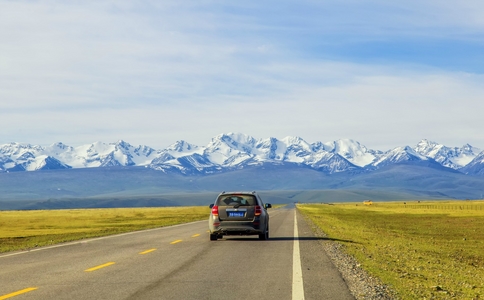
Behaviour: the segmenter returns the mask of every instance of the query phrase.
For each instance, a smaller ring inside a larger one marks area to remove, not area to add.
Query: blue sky
[[[243,1],[117,1],[0,1],[0,144],[15,142],[48,145],[59,141],[74,146],[100,141],[113,142],[122,139],[134,145],[144,144],[161,150],[179,139],[204,146],[219,133],[242,132],[257,138],[299,136],[309,142],[326,142],[351,137],[369,148],[384,150],[407,145],[413,146],[423,138],[454,147],[468,143],[484,150],[483,117],[484,101],[484,2],[410,1]]]

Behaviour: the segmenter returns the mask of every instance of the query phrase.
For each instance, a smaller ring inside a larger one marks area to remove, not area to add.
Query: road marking
[[[292,293],[292,299],[294,300],[298,299],[299,300],[304,300],[304,291],[302,274],[302,270],[300,256],[300,250],[299,246],[297,218],[296,213],[296,208],[294,211],[294,234],[293,257],[293,270]]]
[[[36,287],[31,287],[29,288],[28,288],[21,290],[8,294],[1,296],[0,295],[0,300],[2,300],[10,298],[16,296],[33,291],[39,289]]]
[[[154,248],[151,248],[153,249],[149,249],[145,251],[138,253],[141,254],[146,254],[154,251],[158,249]]]
[[[170,243],[171,244],[175,244],[183,241],[181,240],[176,240]]]
[[[190,237],[194,238],[200,236],[200,234],[195,234]]]
[[[106,267],[110,266],[116,263],[114,262],[110,262],[94,267],[90,268],[85,270],[85,272],[89,272],[93,271]]]

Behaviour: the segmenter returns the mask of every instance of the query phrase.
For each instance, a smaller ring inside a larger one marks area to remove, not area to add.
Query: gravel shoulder
[[[399,299],[395,292],[387,285],[383,283],[377,278],[370,276],[366,271],[362,269],[359,263],[351,256],[345,253],[343,245],[335,241],[328,239],[322,239],[320,243],[325,252],[340,272],[343,278],[347,284],[351,292],[356,299],[375,300]],[[327,238],[327,235],[308,218],[304,216],[303,217],[317,237]]]

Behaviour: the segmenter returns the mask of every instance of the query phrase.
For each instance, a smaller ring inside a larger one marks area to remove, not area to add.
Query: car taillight
[[[261,206],[255,206],[255,216],[260,216],[262,212],[262,210]]]
[[[218,206],[214,205],[216,206],[213,206],[211,211],[212,215],[216,216],[220,215],[219,214]]]

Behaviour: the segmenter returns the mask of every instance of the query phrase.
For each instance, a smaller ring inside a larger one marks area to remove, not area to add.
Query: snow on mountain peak
[[[125,149],[128,149],[132,147],[133,146],[123,140],[118,140],[120,141],[117,141],[114,145],[117,147]]]
[[[283,142],[287,145],[296,144],[305,144],[310,145],[307,142],[300,137],[296,136],[287,136],[280,140]]]
[[[353,164],[362,167],[371,164],[376,158],[376,156],[364,146],[358,142],[351,139],[339,139],[331,144],[329,143],[326,144],[326,148],[331,150],[331,152],[338,154],[343,157],[349,161]]]
[[[223,137],[227,138],[229,138],[233,141],[237,142],[238,144],[251,145],[252,145],[256,143],[256,139],[249,135],[241,133],[234,133],[230,132],[230,133],[220,135]]]
[[[11,157],[14,158],[20,157],[26,153],[30,153],[33,155],[38,154],[36,153],[41,153],[44,149],[40,146],[28,144],[23,144],[15,142],[10,143],[2,145],[0,148],[0,153],[2,153]]]
[[[416,152],[422,155],[433,159],[438,162],[444,166],[449,167],[454,169],[458,169],[466,165],[472,161],[477,155],[480,151],[480,149],[471,146],[467,144],[460,148],[456,147],[453,148],[447,147],[441,144],[424,139],[418,143],[414,149]]]
[[[70,148],[70,147],[61,142],[56,142],[58,143],[54,143],[49,146],[52,148],[57,148],[63,150],[69,148]]]
[[[300,137],[293,137],[289,136],[282,139],[281,142],[284,144],[281,150],[284,149],[284,153],[282,157],[285,161],[286,160],[299,163],[303,163],[308,157],[312,155],[312,146]]]
[[[386,165],[404,162],[417,162],[423,160],[434,160],[444,166],[456,169],[461,169],[472,161],[474,169],[479,168],[482,158],[481,150],[468,144],[460,148],[451,148],[426,139],[421,140],[415,147],[398,147],[388,151],[370,150],[353,139],[342,139],[326,143],[318,142],[310,144],[299,136],[287,136],[280,140],[272,137],[257,140],[248,134],[230,133],[217,135],[205,146],[200,147],[181,140],[162,150],[155,150],[147,146],[135,147],[122,140],[112,143],[96,142],[74,148],[59,142],[44,148],[34,145],[15,143],[0,145],[0,171],[16,171],[63,168],[84,168],[108,166],[148,166],[160,170],[177,170],[187,174],[193,172],[211,173],[226,168],[242,168],[263,163],[282,164],[295,164],[310,167],[316,170],[329,173],[379,168]]]
[[[220,146],[241,151],[247,151],[251,149],[256,143],[256,139],[248,135],[240,133],[230,133],[226,134],[221,134],[213,138],[207,147],[207,148],[220,147]]]
[[[430,155],[434,155],[440,151],[444,146],[432,141],[426,140],[428,139],[423,139],[418,143],[414,149],[417,152],[421,154],[426,156]]]
[[[233,165],[249,159],[253,156],[250,153],[256,142],[254,138],[248,135],[237,133],[230,133],[226,134],[221,134],[213,138],[209,144],[204,148],[203,153],[208,159],[217,165]]]
[[[385,165],[399,163],[406,161],[428,160],[427,157],[418,153],[412,148],[409,146],[405,146],[403,147],[398,147],[388,151],[385,153],[372,163],[372,165],[380,167]]]
[[[183,140],[181,140],[176,142],[167,148],[167,150],[177,152],[189,152],[197,149],[199,147],[194,145],[193,145]]]

